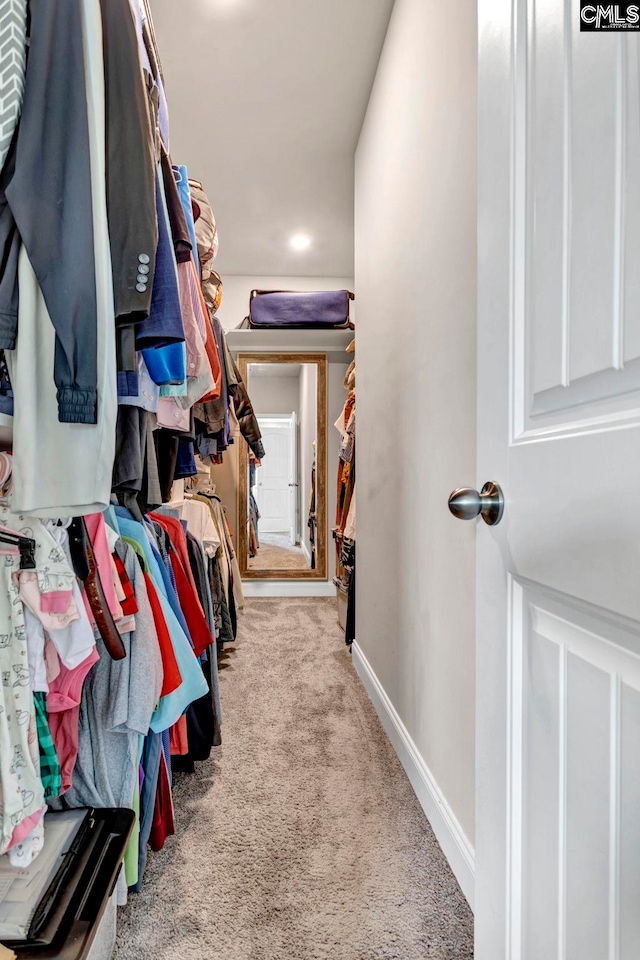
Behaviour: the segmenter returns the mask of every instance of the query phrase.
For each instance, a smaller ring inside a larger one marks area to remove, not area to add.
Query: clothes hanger
[[[191,494],[203,494],[207,496],[215,495],[216,485],[211,479],[210,470],[196,458],[198,470],[197,474],[185,480],[185,496],[188,489]]]
[[[155,79],[159,78],[164,87],[165,83],[164,77],[154,23],[149,2],[149,0],[142,0],[141,7],[144,15],[143,32],[147,33],[149,42],[147,46],[153,73]]]
[[[14,547],[14,555],[16,548],[20,555],[20,570],[36,569],[35,554],[36,543],[34,539],[25,536],[3,525],[0,525],[0,542]],[[12,454],[8,452],[0,452],[0,488],[1,496],[0,500],[5,502],[10,489],[13,465]]]
[[[0,543],[9,544],[16,548],[20,555],[20,570],[31,570],[36,568],[35,555],[36,541],[33,539],[14,532],[8,528],[0,526]],[[15,550],[10,552],[15,554]]]

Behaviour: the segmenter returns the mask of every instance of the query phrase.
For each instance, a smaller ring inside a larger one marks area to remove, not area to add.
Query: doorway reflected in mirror
[[[319,460],[326,464],[326,357],[322,355],[264,355],[241,357],[246,366],[246,381],[261,432],[265,456],[259,461],[250,450],[245,452],[246,465],[241,468],[245,491],[241,499],[246,505],[246,528],[239,544],[243,577],[268,579],[326,577],[326,536],[320,536],[320,514],[326,524],[325,485],[319,483]]]

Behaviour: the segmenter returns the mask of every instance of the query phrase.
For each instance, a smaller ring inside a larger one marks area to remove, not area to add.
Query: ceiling
[[[216,267],[222,275],[351,277],[353,273],[353,156],[394,0],[179,0],[150,0],[169,100],[172,160],[187,164],[190,174],[203,182],[214,209],[220,234],[220,250]],[[297,233],[313,240],[307,250],[292,250],[288,240]]]

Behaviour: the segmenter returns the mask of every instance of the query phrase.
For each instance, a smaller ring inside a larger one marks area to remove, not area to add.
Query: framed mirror
[[[327,449],[327,354],[304,354],[240,353],[238,363],[260,426],[266,457],[258,462],[245,444],[241,444],[240,461],[238,547],[240,571],[243,579],[294,580],[327,580],[327,512],[326,501]]]

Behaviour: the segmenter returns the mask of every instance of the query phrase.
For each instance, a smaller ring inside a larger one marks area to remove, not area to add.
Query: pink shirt
[[[103,513],[96,513],[85,516],[85,520],[97,562],[99,574],[106,600],[115,621],[123,618],[123,612],[117,597],[113,574],[112,558],[107,535],[105,522]],[[95,621],[85,594],[85,603],[91,622]]]
[[[192,269],[191,262],[178,263],[178,284],[180,305],[185,336],[185,342],[187,365],[187,377],[198,377],[202,363],[203,343],[194,309],[194,300],[191,287],[191,273]]]
[[[65,792],[71,787],[73,771],[77,757],[79,734],[79,711],[82,695],[82,689],[85,678],[93,666],[100,658],[95,646],[88,657],[71,671],[61,663],[59,672],[56,678],[50,682],[47,703],[48,722],[60,764],[62,783],[61,793]]]

